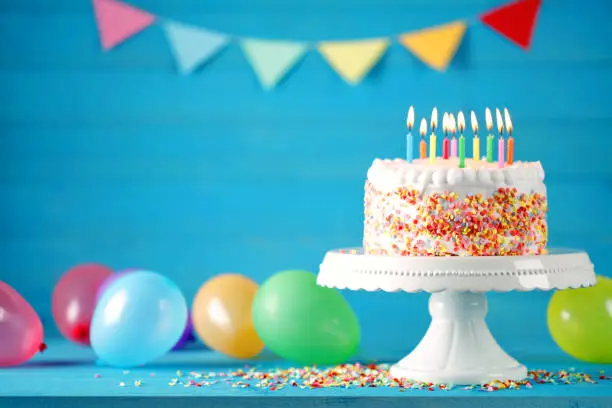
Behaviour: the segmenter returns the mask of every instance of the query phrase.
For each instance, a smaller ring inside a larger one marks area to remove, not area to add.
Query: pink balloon
[[[72,341],[84,345],[90,345],[90,327],[93,314],[96,304],[96,296],[100,287],[108,277],[114,274],[112,270],[102,265],[96,264],[83,264],[72,268],[62,276],[54,289],[52,299],[52,312],[56,325],[63,336]]]
[[[27,361],[31,358],[38,352],[44,350],[43,337],[43,327],[40,318],[28,302],[16,291],[10,286],[0,280],[0,367],[4,367],[18,365]]]
[[[118,271],[107,278],[105,280],[98,290],[96,297],[96,305],[100,299],[107,288],[116,280],[120,277],[130,272],[141,270],[136,268],[129,268]]]

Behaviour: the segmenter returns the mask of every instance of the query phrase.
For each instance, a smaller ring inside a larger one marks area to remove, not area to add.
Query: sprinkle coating
[[[492,194],[468,194],[461,196],[451,191],[435,192],[423,195],[414,188],[401,187],[389,192],[380,192],[368,181],[365,186],[364,206],[365,210],[363,247],[366,254],[379,255],[424,256],[487,256],[541,254],[546,253],[547,233],[546,215],[548,206],[546,196],[536,192],[528,193],[518,192],[516,188],[496,188]]]

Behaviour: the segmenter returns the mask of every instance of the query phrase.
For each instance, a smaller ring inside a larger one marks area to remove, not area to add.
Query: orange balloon
[[[224,274],[215,277],[204,283],[195,296],[192,308],[192,321],[195,332],[202,341],[211,348],[234,358],[248,359],[260,353],[265,346],[257,334],[252,320],[251,311],[253,300],[258,289],[258,284],[252,280],[240,274]]]

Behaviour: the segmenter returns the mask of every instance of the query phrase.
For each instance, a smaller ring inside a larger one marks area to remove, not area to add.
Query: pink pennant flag
[[[131,37],[153,24],[156,18],[154,15],[124,3],[114,0],[93,0],[93,5],[101,42],[103,50],[109,50]]]

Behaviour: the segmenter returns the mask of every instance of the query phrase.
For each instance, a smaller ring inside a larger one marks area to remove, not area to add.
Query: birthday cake
[[[364,204],[365,210],[363,243],[364,253],[372,255],[419,256],[487,256],[541,254],[546,253],[547,235],[547,202],[543,168],[539,162],[512,162],[464,158],[465,146],[460,157],[452,157],[445,148],[442,157],[436,157],[435,153],[428,158],[414,159],[374,160],[367,174]]]

